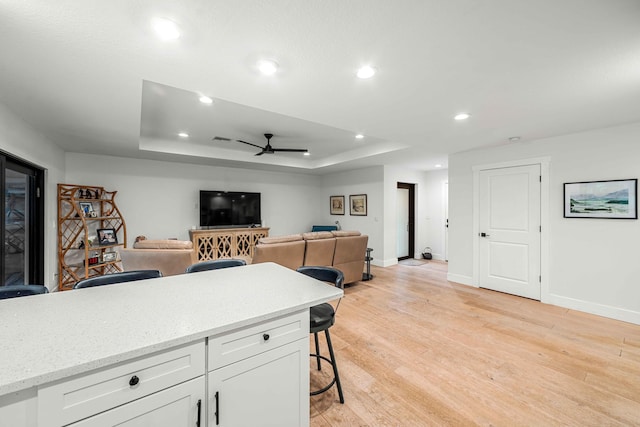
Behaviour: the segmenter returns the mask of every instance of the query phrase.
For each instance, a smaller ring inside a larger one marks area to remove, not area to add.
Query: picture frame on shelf
[[[98,237],[98,244],[101,246],[114,245],[118,243],[117,238],[116,230],[113,228],[105,228],[103,229],[98,229],[96,230]]]
[[[102,261],[106,263],[107,262],[112,262],[117,261],[117,254],[114,250],[113,252],[104,252],[102,256]]]
[[[564,183],[564,218],[592,218],[615,219],[638,219],[637,200],[637,179],[622,179],[618,180],[594,181]]]
[[[345,196],[330,196],[330,214],[333,215],[345,215],[345,209],[344,205],[345,201]]]
[[[79,207],[84,217],[91,217],[94,212],[92,203],[88,202],[79,202]]]
[[[349,196],[350,210],[350,215],[355,216],[367,216],[367,194],[357,194]]]

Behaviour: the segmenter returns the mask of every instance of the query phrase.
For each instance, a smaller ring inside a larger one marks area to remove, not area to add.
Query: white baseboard
[[[543,298],[542,302],[589,313],[614,319],[640,325],[640,312],[620,308],[567,297],[551,294],[550,294]]]
[[[376,260],[372,261],[372,265],[375,265],[381,267],[386,267],[398,264],[397,258],[391,258],[393,259],[389,259],[380,261]]]
[[[478,287],[473,284],[473,278],[470,276],[463,275],[451,273],[447,273],[447,280],[453,282],[462,284],[470,286],[476,287]]]

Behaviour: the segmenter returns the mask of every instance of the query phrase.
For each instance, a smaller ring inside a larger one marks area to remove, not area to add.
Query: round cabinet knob
[[[140,380],[136,375],[135,375],[131,377],[129,381],[129,385],[132,387],[138,384]]]
[[[264,341],[268,341],[270,337],[270,335],[266,333],[262,335],[264,336],[263,337]]]

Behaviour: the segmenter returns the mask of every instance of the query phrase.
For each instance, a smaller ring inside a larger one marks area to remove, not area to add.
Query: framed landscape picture
[[[359,194],[357,195],[349,195],[350,207],[350,215],[357,216],[367,216],[367,194]]]
[[[596,218],[619,219],[637,219],[637,179],[564,183],[564,218]]]
[[[345,209],[344,205],[345,201],[345,197],[343,196],[330,196],[330,214],[333,215],[344,215],[345,213]]]

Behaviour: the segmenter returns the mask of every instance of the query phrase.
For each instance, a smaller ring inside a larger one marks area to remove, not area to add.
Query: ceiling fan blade
[[[263,147],[255,144],[240,140],[235,140],[238,142],[242,143],[255,147],[260,148],[262,151]]]
[[[265,152],[264,150],[256,154],[254,155],[256,156],[260,156],[264,154]]]
[[[287,149],[277,148],[273,148],[272,151],[277,152],[308,152],[308,149]]]
[[[227,142],[232,140],[229,138],[217,136],[216,136],[212,139],[215,141],[223,141]]]

